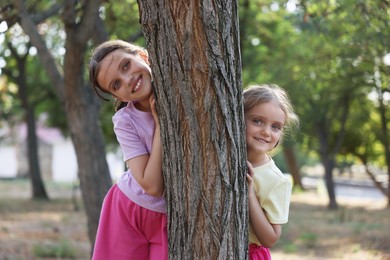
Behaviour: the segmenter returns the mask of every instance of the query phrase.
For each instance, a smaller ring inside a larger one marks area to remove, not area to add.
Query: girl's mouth
[[[133,89],[132,93],[133,93],[137,92],[140,87],[142,83],[142,79],[141,76]]]
[[[256,138],[255,136],[255,140],[259,142],[266,143],[268,143],[268,141],[264,139],[260,138]]]

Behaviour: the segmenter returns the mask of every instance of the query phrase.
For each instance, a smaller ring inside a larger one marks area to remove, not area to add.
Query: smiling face
[[[97,75],[97,82],[103,90],[109,92],[116,98],[124,102],[135,101],[139,104],[141,110],[149,110],[149,98],[152,94],[151,73],[150,67],[147,63],[147,55],[132,54],[120,49],[118,49],[108,54],[101,62],[99,71]]]
[[[275,102],[269,101],[271,102],[262,103],[255,106],[247,112],[245,113],[246,133],[246,139],[248,160],[255,166],[263,164],[267,159],[266,153],[273,149],[281,138],[286,117],[282,109]]]

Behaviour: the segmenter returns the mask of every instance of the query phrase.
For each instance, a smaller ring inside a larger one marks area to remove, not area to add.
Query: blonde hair
[[[244,113],[246,113],[252,109],[256,106],[263,103],[274,102],[281,108],[285,115],[286,120],[285,123],[285,127],[291,129],[299,126],[299,121],[298,117],[295,113],[291,102],[286,91],[277,85],[275,84],[262,84],[260,85],[252,85],[245,89],[243,93],[244,101]]]

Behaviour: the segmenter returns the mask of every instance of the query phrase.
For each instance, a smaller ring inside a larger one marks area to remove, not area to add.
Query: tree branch
[[[50,17],[54,15],[60,14],[59,13],[63,6],[60,4],[55,4],[45,11],[41,13],[35,14],[33,18],[34,24],[38,24]]]
[[[54,88],[60,100],[60,102],[64,103],[64,97],[65,99],[64,90],[64,83],[63,74],[61,69],[56,63],[50,52],[47,48],[44,40],[37,30],[36,26],[26,9],[25,4],[23,0],[15,0],[15,6],[19,16],[19,23],[25,33],[29,35],[31,43],[37,50],[41,61],[46,70]]]
[[[95,25],[94,30],[93,28],[94,33],[92,36],[93,41],[95,45],[97,45],[105,41],[109,38],[109,35],[106,29],[105,28],[104,23],[102,20],[99,15],[96,18]],[[142,31],[141,32],[142,34]]]
[[[87,41],[95,31],[97,20],[99,17],[99,12],[100,0],[93,0],[85,1],[85,3],[82,3],[82,7],[81,7],[83,14],[79,23],[77,23],[77,18],[75,8],[75,4],[73,0],[65,0],[64,5],[63,20],[65,25],[65,29],[67,32],[67,35],[75,35],[74,40],[79,43],[83,43]],[[108,38],[107,34],[103,34],[107,36],[104,40]],[[73,31],[73,33],[68,33],[68,32]]]
[[[83,42],[87,41],[93,33],[95,33],[94,29],[96,29],[97,25],[98,22],[101,26],[103,24],[99,16],[99,12],[100,0],[88,0],[90,1],[86,1],[86,3],[83,8],[84,14],[80,23],[80,26],[76,29],[78,30],[77,34],[79,38],[79,40]],[[103,35],[107,35],[107,36],[104,40],[108,38],[107,32]]]

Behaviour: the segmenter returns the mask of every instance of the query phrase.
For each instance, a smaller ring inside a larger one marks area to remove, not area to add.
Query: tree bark
[[[146,39],[153,71],[163,146],[163,169],[165,181],[165,193],[167,201],[169,252],[169,259],[247,259],[248,221],[247,204],[245,127],[243,118],[241,70],[237,2],[228,0],[218,1],[190,1],[138,0],[142,27]]]

